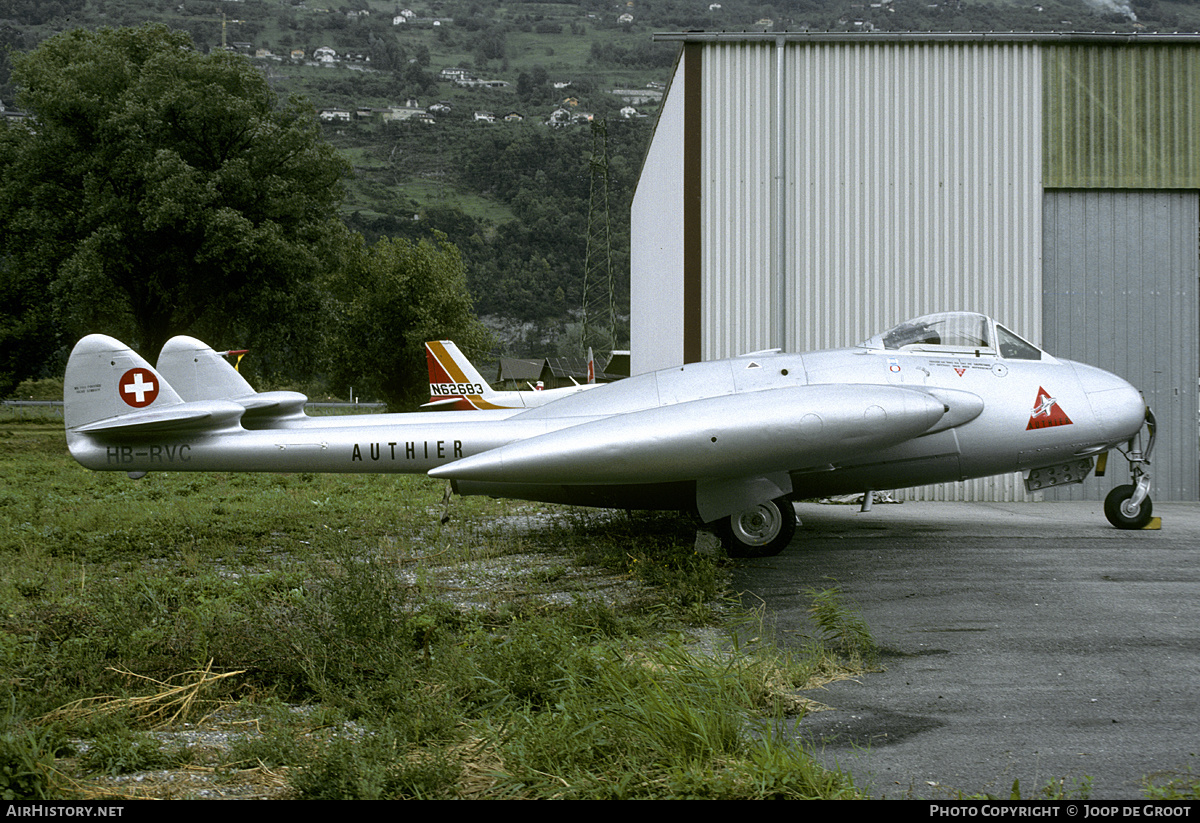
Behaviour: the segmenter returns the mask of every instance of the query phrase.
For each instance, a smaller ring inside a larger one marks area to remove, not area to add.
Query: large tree
[[[186,34],[151,25],[133,29],[74,30],[55,37],[13,62],[20,105],[32,115],[28,126],[10,128],[0,178],[0,278],[22,277],[19,283],[0,292],[25,297],[25,305],[4,310],[34,319],[38,302],[53,306],[59,330],[68,338],[94,330],[125,337],[152,359],[169,336],[184,332],[212,337],[215,346],[262,342],[273,349],[301,350],[313,333],[307,325],[302,339],[289,339],[278,327],[317,307],[316,276],[325,266],[347,166],[319,135],[312,107],[298,99],[281,102],[261,73],[245,59],[222,52],[199,54]],[[29,300],[31,281],[42,288],[37,300]]]
[[[410,410],[430,399],[424,345],[428,340],[453,339],[469,358],[487,353],[493,344],[490,333],[474,315],[466,281],[466,271],[459,250],[442,236],[417,242],[384,237],[368,248],[360,235],[347,236],[344,262],[328,279],[329,318],[331,326],[327,337],[330,381],[337,387],[353,386],[356,394],[383,398],[392,410]]]

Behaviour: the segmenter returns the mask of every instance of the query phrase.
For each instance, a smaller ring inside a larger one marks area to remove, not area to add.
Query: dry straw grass
[[[166,681],[162,681],[122,669],[112,668],[107,669],[131,679],[153,684],[160,690],[150,695],[127,697],[102,695],[78,700],[58,708],[43,717],[43,722],[76,721],[93,716],[128,712],[159,729],[186,721],[198,697],[202,691],[218,682],[245,673],[241,670],[214,674],[211,659],[203,669],[182,672]]]

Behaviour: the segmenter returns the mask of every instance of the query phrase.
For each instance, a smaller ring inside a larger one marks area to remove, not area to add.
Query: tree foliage
[[[392,410],[410,410],[429,399],[424,343],[429,340],[453,339],[469,358],[486,353],[493,345],[489,332],[475,317],[467,289],[466,272],[459,250],[442,237],[435,240],[413,241],[384,237],[368,248],[359,236],[352,240],[345,263],[329,280],[331,328],[327,340],[331,379],[335,386],[352,386],[356,394],[381,397]]]
[[[320,136],[311,107],[296,98],[281,104],[261,73],[246,60],[220,51],[204,56],[193,49],[188,36],[158,25],[131,29],[74,30],[55,37],[13,62],[21,106],[33,115],[33,127],[4,134],[5,165],[0,182],[0,293],[22,303],[5,306],[19,317],[34,317],[41,306],[52,305],[59,332],[70,340],[85,332],[104,331],[127,339],[152,357],[170,336],[184,332],[253,345],[262,341],[269,325],[317,310],[316,276],[325,267],[346,165]]]

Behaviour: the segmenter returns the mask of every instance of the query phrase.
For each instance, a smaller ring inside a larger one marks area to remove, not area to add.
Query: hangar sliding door
[[[1157,419],[1160,433],[1152,457],[1152,498],[1160,500],[1197,500],[1200,496],[1197,380],[1200,375],[1200,259],[1197,246],[1200,223],[1200,195],[1190,190],[1075,190],[1046,190],[1043,206],[1043,345],[1051,354],[1094,365],[1117,373],[1142,390]],[[1065,488],[1047,496],[1062,499],[1099,499],[1113,486],[1129,482],[1126,460],[1112,453],[1106,479]]]

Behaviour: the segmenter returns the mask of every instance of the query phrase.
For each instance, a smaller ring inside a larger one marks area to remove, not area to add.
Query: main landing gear
[[[767,557],[779,554],[793,539],[797,525],[795,511],[790,500],[785,497],[779,497],[734,514],[716,523],[716,530],[730,557],[749,558]]]
[[[1129,441],[1128,450],[1122,452],[1129,464],[1132,483],[1114,487],[1107,496],[1104,503],[1105,514],[1110,523],[1118,529],[1141,529],[1150,523],[1152,516],[1152,501],[1148,495],[1150,476],[1146,469],[1150,464],[1150,456],[1155,440],[1156,422],[1152,412],[1147,406],[1145,424],[1147,434],[1145,449],[1141,448],[1141,430]]]

